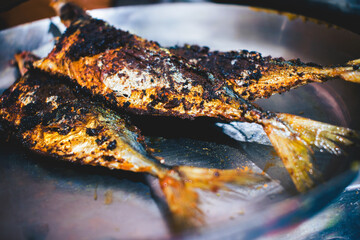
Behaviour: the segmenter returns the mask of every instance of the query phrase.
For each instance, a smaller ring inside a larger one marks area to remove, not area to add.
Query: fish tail
[[[176,166],[166,172],[164,176],[159,178],[161,188],[164,194],[169,207],[174,219],[174,223],[178,226],[194,227],[204,225],[204,221],[203,214],[199,207],[200,200],[196,189],[215,192],[221,189],[225,190],[228,189],[226,185],[231,184],[243,186],[253,186],[262,183],[268,182],[270,179],[262,174],[257,174],[245,169],[230,169],[224,170],[192,167],[186,166]]]
[[[357,60],[353,60],[346,63],[346,66],[342,67],[338,67],[334,68],[335,73],[336,73],[344,80],[357,83],[360,83],[360,59],[355,59]]]
[[[355,144],[354,140],[360,138],[359,132],[344,127],[340,127],[285,113],[278,113],[275,117],[271,117],[263,121],[264,129],[279,156],[282,160],[294,183],[299,192],[303,192],[309,189],[314,185],[313,176],[316,175],[316,170],[313,165],[312,161],[314,150],[325,150],[332,154],[339,155],[343,153],[342,147],[349,146]]]

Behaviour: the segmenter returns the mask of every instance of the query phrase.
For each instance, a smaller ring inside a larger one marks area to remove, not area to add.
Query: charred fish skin
[[[235,120],[256,122],[262,117],[269,114],[260,114],[261,110],[254,107],[250,102],[255,99],[269,96],[275,93],[282,92],[294,87],[305,84],[309,81],[322,81],[326,79],[324,69],[313,64],[305,64],[299,61],[286,61],[269,57],[263,58],[258,52],[246,52],[214,53],[205,48],[201,49],[189,46],[182,48],[168,49],[160,47],[156,42],[148,41],[140,37],[115,28],[100,20],[94,19],[83,13],[76,19],[76,14],[79,10],[75,8],[72,21],[68,28],[48,57],[35,63],[36,67],[55,74],[66,75],[73,81],[89,91],[94,95],[100,96],[112,105],[140,114],[176,116],[184,118],[192,118],[202,116],[212,117],[227,120]],[[334,77],[339,73],[339,67],[332,75],[328,74],[327,79]],[[203,61],[193,59],[200,54],[205,56]],[[65,21],[69,21],[69,17],[64,17]],[[72,8],[66,8],[68,13]]]
[[[292,115],[281,113],[264,112],[238,93],[235,84],[230,81],[225,81],[198,64],[193,63],[178,55],[172,54],[170,50],[162,47],[155,43],[110,26],[103,21],[90,18],[75,18],[58,43],[47,57],[34,63],[34,66],[45,71],[68,77],[70,81],[89,92],[94,96],[101,97],[110,105],[139,114],[174,116],[184,118],[191,118],[204,116],[221,119],[228,121],[241,121],[254,122],[262,125],[275,149],[285,165],[298,190],[302,192],[314,186],[312,176],[315,171],[312,164],[313,153],[315,149],[322,149],[337,154],[342,154],[339,144],[347,146],[354,143],[350,138],[359,138],[359,134],[353,130],[321,123]],[[348,74],[355,79],[357,75],[347,69],[342,74]]]
[[[191,118],[201,116],[207,116],[229,120],[243,119],[249,110],[253,108],[251,104],[245,101],[240,102],[228,96],[226,86],[210,73],[193,66],[179,57],[170,53],[167,49],[159,47],[155,42],[148,41],[124,31],[115,29],[101,20],[91,19],[74,22],[67,30],[48,57],[35,63],[36,67],[54,74],[66,75],[71,79],[94,95],[103,97],[112,104],[136,113],[145,114],[176,116],[184,118]],[[252,118],[249,114],[247,118]]]
[[[356,82],[360,82],[360,70],[358,70],[360,65],[358,62],[349,62],[341,66],[324,66],[314,63],[303,63],[300,59],[286,60],[283,58],[273,58],[270,56],[263,57],[259,52],[245,50],[224,52],[218,51],[212,51],[207,47],[201,47],[197,45],[192,45],[186,44],[182,47],[177,46],[169,48],[172,53],[180,56],[191,62],[203,67],[214,74],[217,78],[222,79],[228,83],[243,98],[250,101],[262,98],[267,98],[275,94],[285,92],[312,82],[324,82],[329,80],[336,79]]]
[[[200,200],[194,189],[202,189],[208,191],[214,191],[214,189],[226,189],[226,183],[244,186],[251,186],[270,181],[267,177],[263,175],[237,169],[230,169],[226,170],[197,168],[186,166],[176,166],[170,167],[160,163],[148,152],[142,136],[137,128],[131,125],[125,116],[106,108],[101,104],[93,101],[87,96],[78,91],[77,87],[65,84],[63,80],[45,73],[38,70],[31,69],[27,71],[21,70],[26,74],[4,92],[0,99],[0,117],[1,123],[7,125],[6,129],[20,141],[26,148],[42,155],[76,163],[151,174],[159,179],[159,183],[169,208],[172,214],[175,227],[194,227],[204,224],[203,214],[198,207]],[[17,56],[17,61],[24,60],[25,55]],[[22,68],[25,64],[19,64]]]
[[[33,69],[1,96],[1,119],[7,123],[26,147],[36,152],[74,162],[90,165],[98,165],[110,168],[128,170],[138,172],[144,171],[156,173],[158,167],[156,161],[151,162],[145,157],[147,153],[144,146],[141,142],[142,137],[136,128],[129,125],[124,118],[108,110],[91,103],[90,99],[80,94],[81,98],[77,97],[69,87],[56,78]]]
[[[245,99],[251,101],[261,98],[266,98],[276,93],[284,92],[294,87],[307,84],[310,80],[308,78],[300,79],[305,75],[302,73],[298,73],[299,78],[294,81],[274,81],[264,84],[262,80],[267,75],[274,74],[274,78],[277,77],[274,71],[279,68],[282,68],[282,76],[285,77],[284,72],[288,70],[284,65],[297,67],[306,65],[299,62],[287,62],[282,58],[271,58],[270,56],[264,57],[258,52],[245,50],[224,52],[216,51],[212,51],[207,47],[201,47],[197,45],[185,45],[181,47],[177,46],[169,49],[174,54],[181,56],[193,63],[203,67],[214,74],[218,78],[229,83],[238,94]]]

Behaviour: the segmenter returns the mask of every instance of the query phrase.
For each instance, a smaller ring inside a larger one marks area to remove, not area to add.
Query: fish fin
[[[360,66],[360,59],[357,59],[347,62],[348,65],[356,66]]]
[[[303,192],[313,187],[314,183],[312,176],[316,175],[316,170],[312,163],[314,149],[325,150],[332,154],[339,155],[343,153],[342,147],[355,144],[353,140],[360,138],[359,132],[344,127],[340,127],[289,114],[279,113],[275,117],[264,120],[264,129],[279,156],[282,160],[294,183],[299,192]]]
[[[90,17],[83,8],[73,3],[66,0],[53,0],[50,2],[50,6],[55,10],[56,14],[60,17],[63,24],[67,27],[68,27],[74,22],[78,20],[85,19]]]
[[[32,53],[28,51],[23,51],[14,55],[14,58],[17,64],[19,71],[22,76],[25,75],[25,74],[31,66],[33,62],[39,60],[40,58]]]
[[[340,72],[339,74],[344,80],[357,83],[360,83],[360,59],[355,59],[357,60],[354,60],[347,62],[347,66],[349,67],[342,68],[344,67],[340,67],[338,68]],[[336,67],[335,70],[337,69]]]
[[[243,186],[252,186],[270,181],[270,179],[263,174],[254,173],[250,171],[238,169],[228,169],[224,170],[216,169],[200,168],[185,166],[177,166],[167,171],[166,175],[159,180],[161,188],[164,194],[171,212],[173,213],[174,222],[176,226],[187,227],[197,227],[205,224],[204,215],[199,206],[200,200],[196,189],[200,189],[215,192],[221,189],[227,190],[226,184],[231,184]]]

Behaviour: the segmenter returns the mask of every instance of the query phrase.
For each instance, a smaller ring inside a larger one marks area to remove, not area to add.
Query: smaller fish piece
[[[342,65],[332,66],[323,66],[313,63],[303,63],[300,59],[286,60],[283,58],[273,58],[270,56],[263,57],[259,52],[245,50],[224,52],[218,51],[212,51],[207,47],[201,47],[197,45],[191,45],[187,44],[181,47],[178,46],[169,48],[170,52],[184,58],[188,61],[202,67],[213,74],[220,79],[232,86],[233,90],[245,100],[252,101],[263,98],[267,98],[278,93],[282,93],[301,86],[314,82],[325,82],[331,80],[343,80],[358,83],[360,83],[360,59],[350,61]]]
[[[104,107],[99,103],[94,102],[75,88],[65,84],[63,80],[35,69],[27,70],[23,68],[37,58],[27,53],[23,53],[16,56],[23,76],[7,90],[3,94],[0,99],[0,120],[4,127],[28,149],[36,153],[62,160],[86,165],[99,166],[127,171],[147,173],[158,178],[169,208],[172,213],[176,226],[198,226],[204,223],[203,214],[198,207],[200,200],[197,193],[196,188],[208,191],[216,191],[220,189],[227,189],[225,184],[232,184],[244,186],[250,186],[270,181],[266,176],[239,169],[231,169],[227,170],[198,168],[187,166],[169,166],[162,164],[154,157],[147,150],[144,138],[136,127],[131,125],[125,116]]]

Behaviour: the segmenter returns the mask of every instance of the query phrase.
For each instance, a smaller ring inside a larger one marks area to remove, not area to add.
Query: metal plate
[[[0,235],[2,239],[165,239],[176,236],[167,226],[168,220],[160,205],[153,197],[143,175],[84,166],[77,166],[31,155],[16,145],[4,144],[0,148],[0,204]],[[206,119],[192,121],[151,117],[133,119],[148,137],[151,146],[159,150],[155,155],[164,156],[168,164],[183,164],[207,167],[229,168],[249,166],[260,172],[265,168],[270,176],[277,181],[262,189],[234,189],[234,192],[202,193],[202,208],[206,216],[207,225],[197,230],[179,233],[188,238],[254,238],[290,227],[310,217],[323,208],[345,188],[358,172],[351,170],[352,154],[347,158],[334,158],[326,154],[318,154],[316,163],[322,174],[324,182],[311,191],[303,195],[297,194],[279,159],[275,157],[262,132],[255,126],[236,124],[216,126],[213,121]],[[215,50],[231,50],[242,49],[255,50],[267,55],[297,58],[322,64],[338,64],[360,57],[360,36],[344,30],[331,28],[311,22],[304,22],[300,19],[290,20],[285,16],[255,11],[246,7],[210,4],[188,4],[184,3],[113,8],[91,11],[91,15],[103,19],[116,26],[157,42],[164,46],[181,45],[185,43],[206,45]],[[297,114],[330,123],[360,129],[359,96],[360,86],[350,83],[333,81],[325,84],[313,84],[257,102],[266,109]],[[16,68],[9,63],[16,51],[33,50],[44,57],[53,45],[54,24],[64,30],[58,18],[53,18],[27,24],[0,32],[0,88],[5,89],[17,78]],[[234,128],[247,129],[248,142],[238,141],[241,137]],[[248,137],[255,132],[259,138]],[[227,136],[221,131],[226,130]]]

